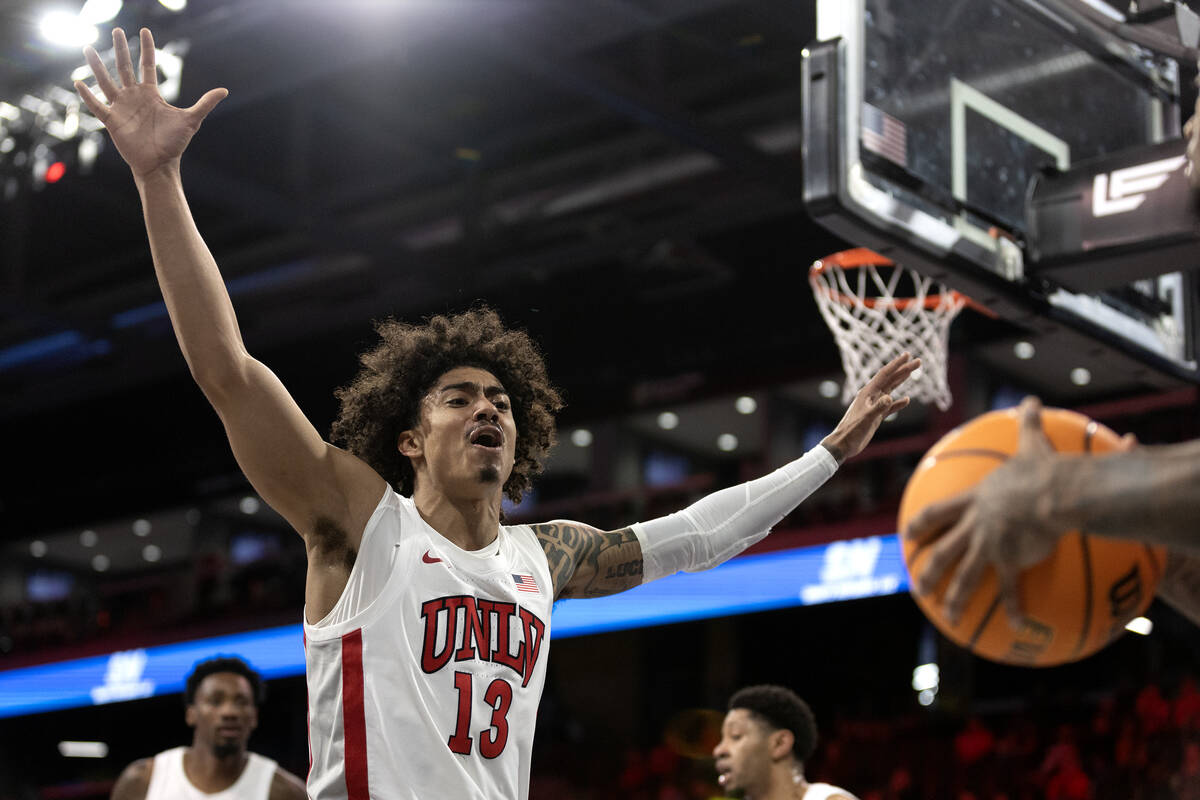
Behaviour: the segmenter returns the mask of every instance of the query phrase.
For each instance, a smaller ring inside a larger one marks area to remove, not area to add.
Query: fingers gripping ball
[[[1022,573],[1019,588],[1024,623],[1017,630],[1011,626],[998,597],[996,575],[990,566],[955,625],[944,616],[943,598],[953,570],[947,572],[932,593],[913,596],[924,613],[947,638],[981,656],[998,662],[1028,666],[1048,666],[1078,660],[1095,652],[1122,634],[1126,623],[1143,612],[1153,598],[1165,559],[1165,550],[1136,542],[1099,537],[1072,531],[1064,535],[1052,555]],[[1019,417],[1016,409],[987,413],[951,431],[930,449],[909,481],[901,501],[899,523],[901,531],[923,507],[973,487],[1017,450]],[[1047,408],[1042,411],[1042,428],[1056,451],[1099,454],[1120,448],[1120,437],[1108,428],[1072,411]],[[921,574],[930,549],[903,538],[903,554],[910,577]]]

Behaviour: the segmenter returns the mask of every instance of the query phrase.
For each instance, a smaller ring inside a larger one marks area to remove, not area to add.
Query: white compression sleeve
[[[710,494],[683,510],[652,521],[635,523],[632,528],[640,543],[643,557],[643,583],[683,570],[693,572],[705,570],[722,563],[765,537],[774,526],[834,474],[839,464],[823,446],[818,445],[796,460],[763,477]]]

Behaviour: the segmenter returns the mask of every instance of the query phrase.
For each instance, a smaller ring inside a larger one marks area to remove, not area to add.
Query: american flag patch
[[[904,123],[870,104],[864,103],[862,107],[862,127],[861,131],[862,143],[865,148],[903,167],[907,168],[907,154],[906,131]]]
[[[533,576],[526,574],[512,574],[512,577],[518,591],[534,593],[539,593],[539,588]]]

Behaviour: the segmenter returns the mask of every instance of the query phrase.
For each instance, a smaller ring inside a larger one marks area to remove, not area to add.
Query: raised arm
[[[891,394],[921,363],[905,353],[886,365],[859,393],[834,431],[814,448],[799,459],[761,478],[715,492],[673,515],[614,531],[603,531],[575,522],[559,521],[533,526],[548,559],[554,580],[556,597],[596,597],[616,593],[679,571],[700,571],[717,566],[768,535],[769,530],[833,475],[839,464],[863,450],[885,417],[907,406],[909,398],[894,399]]]
[[[111,77],[92,48],[84,52],[107,103],[99,101],[80,81],[75,86],[89,109],[106,126],[118,151],[130,167],[141,199],[156,274],[181,349],[192,374],[222,420],[238,462],[255,489],[305,537],[311,561],[331,545],[330,559],[337,560],[339,548],[356,548],[361,531],[384,487],[384,481],[364,462],[324,442],[273,373],[246,352],[231,302],[215,262],[194,224],[182,187],[179,164],[183,152],[207,114],[228,94],[223,88],[209,91],[190,109],[167,105],[158,91],[152,35],[144,28],[140,35],[140,84],[123,31],[112,32],[118,77]]]
[[[1158,592],[1166,600],[1200,623],[1200,530],[1200,440],[1169,446],[1135,447],[1129,438],[1126,451],[1094,456],[1056,454],[1042,432],[1039,401],[1029,397],[1022,405],[1020,444],[1016,455],[986,477],[977,487],[940,503],[932,504],[912,520],[904,534],[932,548],[924,572],[918,577],[917,592],[930,593],[950,568],[954,570],[944,601],[951,617],[959,613],[989,565],[996,570],[1009,617],[1018,620],[1017,580],[1021,571],[1050,555],[1064,531],[1076,529],[1097,535],[1141,540],[1168,547],[1169,558]]]

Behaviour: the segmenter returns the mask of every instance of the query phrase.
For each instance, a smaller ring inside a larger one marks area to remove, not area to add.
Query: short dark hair
[[[817,738],[817,729],[814,715],[806,702],[788,688],[776,685],[755,685],[738,690],[729,700],[728,710],[743,709],[748,711],[773,729],[785,729],[792,732],[794,739],[793,754],[798,761],[806,762],[815,750]]]
[[[476,367],[489,371],[499,380],[510,397],[517,430],[514,468],[503,488],[507,497],[516,504],[531,486],[555,440],[554,416],[562,407],[562,398],[549,380],[539,347],[525,332],[506,328],[497,313],[484,305],[459,314],[432,316],[424,325],[412,325],[389,319],[376,325],[381,343],[360,357],[362,368],[350,384],[336,391],[341,410],[332,427],[331,440],[365,461],[402,495],[412,495],[416,476],[411,461],[397,450],[398,435],[419,425],[422,400],[440,376],[457,367]]]
[[[205,678],[213,674],[226,672],[241,675],[250,683],[253,699],[256,707],[261,707],[266,698],[266,686],[259,674],[240,658],[231,656],[218,656],[196,664],[186,680],[184,698],[185,707],[194,704],[197,691]]]

